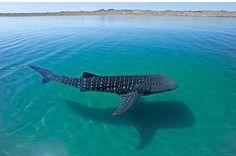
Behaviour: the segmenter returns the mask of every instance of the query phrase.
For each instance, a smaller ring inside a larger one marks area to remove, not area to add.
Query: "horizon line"
[[[77,12],[94,12],[103,11],[107,12],[112,11],[143,11],[160,12],[236,12],[236,10],[210,10],[206,9],[200,10],[173,10],[169,9],[165,10],[160,10],[144,9],[115,9],[111,8],[109,9],[105,9],[89,10],[66,10],[50,11],[45,11],[39,12],[41,11],[33,12],[0,12],[2,14],[19,14],[24,13],[24,14],[41,13],[58,13],[69,12],[67,13],[72,12],[70,13]]]

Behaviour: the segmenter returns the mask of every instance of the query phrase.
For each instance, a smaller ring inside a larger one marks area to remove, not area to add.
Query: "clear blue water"
[[[63,156],[73,156],[78,155],[83,156],[108,155],[121,156],[132,155],[141,156],[145,155],[220,156],[236,156],[236,33],[236,18],[181,17],[109,16],[69,17],[0,17],[0,156],[44,156],[48,155]],[[42,85],[40,76],[25,66],[28,64],[32,64],[46,68],[62,75],[80,77],[83,71],[104,75],[137,74],[157,73],[167,75],[179,83],[179,87],[173,91],[141,98],[127,113],[119,117],[110,116],[120,102],[118,95],[94,92],[86,92],[82,93],[77,89],[52,83]]]

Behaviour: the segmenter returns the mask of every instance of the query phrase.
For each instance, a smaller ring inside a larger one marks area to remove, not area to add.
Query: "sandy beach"
[[[178,16],[205,17],[236,17],[236,11],[174,11],[170,10],[162,11],[142,10],[121,10],[107,9],[109,10],[99,9],[101,10],[93,11],[69,11],[51,12],[31,13],[0,13],[0,17],[13,17],[32,16],[91,16],[96,15],[94,16],[105,15],[133,15],[152,16]]]

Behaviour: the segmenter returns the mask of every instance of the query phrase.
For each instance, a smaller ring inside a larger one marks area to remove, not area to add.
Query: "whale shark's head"
[[[177,83],[173,80],[166,76],[161,76],[160,75],[156,76],[156,77],[152,83],[151,90],[152,93],[157,93],[166,91],[170,91],[176,89],[178,87]]]

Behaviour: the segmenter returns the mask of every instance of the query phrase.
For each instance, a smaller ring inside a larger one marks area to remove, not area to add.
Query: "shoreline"
[[[0,13],[0,17],[19,17],[38,16],[95,16],[114,15],[126,15],[141,16],[139,15],[146,16],[180,16],[199,17],[236,17],[236,11],[174,11],[170,10],[162,11],[142,10],[119,10],[107,9],[109,10],[99,9],[101,10],[91,11],[69,11],[51,12],[31,13]]]

